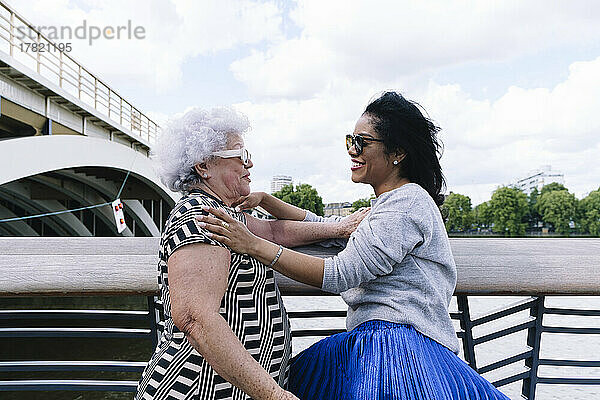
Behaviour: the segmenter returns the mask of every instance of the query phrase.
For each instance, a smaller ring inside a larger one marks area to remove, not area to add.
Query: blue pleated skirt
[[[450,350],[418,332],[411,326],[382,321],[367,321],[351,331],[334,335],[320,341],[296,356],[290,369],[289,390],[302,400],[450,400],[510,400],[471,368]]]

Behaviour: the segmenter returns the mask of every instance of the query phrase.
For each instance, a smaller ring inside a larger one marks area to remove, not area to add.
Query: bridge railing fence
[[[146,349],[137,359],[123,360],[118,354],[111,359],[94,358],[82,359],[68,351],[59,359],[20,359],[3,356],[0,362],[0,391],[63,390],[134,391],[137,379],[162,331],[162,305],[158,296],[156,269],[158,238],[43,238],[0,238],[0,297],[7,299],[31,298],[17,307],[0,311],[0,337],[21,342],[62,338],[77,338],[90,344],[111,338],[148,343]],[[585,371],[600,367],[600,354],[590,353],[584,357],[542,356],[541,348],[553,337],[567,334],[579,336],[600,335],[599,327],[548,323],[547,318],[555,315],[594,318],[600,317],[600,310],[587,307],[557,307],[547,302],[560,296],[600,296],[600,239],[450,239],[458,271],[458,281],[454,299],[456,304],[449,315],[457,324],[457,335],[462,344],[462,355],[468,364],[498,387],[520,385],[523,398],[534,400],[540,385],[600,385],[600,378],[593,377]],[[323,303],[315,308],[289,311],[294,340],[313,339],[344,331],[328,322],[345,317],[345,311],[333,310]],[[39,304],[41,295],[56,298],[106,296],[148,298],[135,309],[66,309],[49,310],[22,306],[28,302]],[[278,285],[286,301],[293,297],[308,305],[306,299],[328,295],[315,288],[297,283],[281,275],[277,275]],[[473,315],[473,302],[483,296],[500,296],[519,297],[496,309]],[[304,253],[322,257],[335,255],[340,249],[308,246],[296,249]],[[491,347],[502,348],[507,339],[524,341],[517,346],[509,346],[490,358],[481,354]],[[569,373],[557,377],[543,372],[544,367],[568,369]],[[86,373],[119,374],[88,377],[81,377]],[[14,372],[27,373],[26,378],[14,378]],[[305,321],[327,321],[307,326]],[[10,378],[3,377],[5,372],[11,372]],[[60,373],[73,375],[50,375]]]
[[[160,127],[146,115],[132,105],[106,83],[88,70],[68,54],[67,43],[55,43],[0,0],[0,50],[4,49],[13,58],[67,92],[72,96],[94,109],[133,135],[144,139],[154,144]]]

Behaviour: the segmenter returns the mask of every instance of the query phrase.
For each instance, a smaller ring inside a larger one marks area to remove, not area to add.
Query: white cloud
[[[301,30],[299,37],[274,44],[264,51],[257,51],[233,63],[231,68],[237,79],[243,82],[258,96],[306,97],[321,90],[332,78],[347,77],[351,79],[386,81],[397,80],[401,77],[469,61],[495,61],[517,56],[526,52],[541,51],[547,48],[572,43],[594,42],[600,34],[600,26],[597,22],[600,12],[600,4],[596,2],[576,2],[575,7],[570,3],[536,1],[462,2],[426,1],[421,2],[392,0],[373,2],[340,0],[323,2],[299,1],[291,16]]]
[[[309,97],[315,93],[315,88],[322,88],[327,85],[332,77],[329,70],[330,66],[333,62],[331,53],[320,41],[312,39],[292,39],[281,43],[267,52],[253,51],[251,55],[233,62],[230,68],[236,79],[247,84],[252,92],[271,97],[281,97],[302,98]]]
[[[406,96],[418,100],[443,129],[440,135],[446,147],[442,160],[450,190],[472,196],[474,204],[487,200],[497,186],[510,183],[535,168],[548,164],[564,173],[567,186],[580,197],[600,185],[600,120],[594,116],[600,106],[600,57],[596,60],[572,63],[568,78],[552,88],[525,89],[511,86],[497,101],[474,100],[457,85],[439,85],[432,81],[425,89],[405,92]],[[371,96],[378,92],[378,87],[364,82],[338,79],[311,98],[303,100],[272,100],[261,102],[244,102],[237,107],[248,114],[254,129],[247,139],[248,145],[255,153],[254,190],[267,190],[270,176],[281,173],[291,175],[295,179],[316,186],[325,201],[353,201],[372,192],[368,186],[351,183],[348,158],[342,138],[353,126]],[[386,82],[384,87],[402,87],[398,82]]]
[[[579,197],[600,185],[600,122],[596,116],[600,107],[600,59],[571,63],[568,76],[560,83],[532,89],[513,85],[495,99],[476,99],[458,84],[439,85],[429,72],[472,61],[492,63],[524,55],[535,58],[536,54],[567,45],[590,47],[600,36],[600,2],[448,2],[358,1],[298,2],[290,16],[283,15],[278,1],[257,2],[246,0],[238,2],[217,0],[123,1],[13,0],[15,7],[33,23],[77,26],[84,18],[95,25],[118,25],[128,21],[146,27],[146,41],[98,41],[92,46],[76,43],[75,56],[118,88],[125,81],[135,82],[132,86],[161,88],[176,85],[182,80],[181,66],[187,59],[229,51],[238,59],[229,66],[234,78],[246,84],[254,96],[236,106],[248,114],[255,129],[246,139],[254,157],[253,189],[268,190],[271,175],[284,173],[318,188],[325,201],[351,201],[370,194],[370,187],[351,183],[343,136],[350,130],[371,97],[384,89],[400,89],[408,98],[418,100],[443,129],[441,136],[446,148],[442,161],[450,190],[470,195],[475,204],[486,200],[496,186],[508,183],[545,163],[565,173],[566,183]],[[299,27],[293,38],[285,38],[282,30],[289,18]],[[150,115],[161,122],[168,118],[159,109]],[[493,75],[482,79],[486,83],[495,81]]]
[[[506,93],[495,102],[473,100],[456,85],[439,86],[431,82],[423,103],[428,105],[431,114],[444,129],[444,137],[447,150],[443,160],[451,186],[470,184],[506,184],[542,165],[549,164],[565,173],[567,183],[572,182],[571,188],[580,196],[600,184],[600,121],[595,115],[600,107],[600,57],[592,61],[572,63],[568,78],[553,88],[524,89],[511,86]]]

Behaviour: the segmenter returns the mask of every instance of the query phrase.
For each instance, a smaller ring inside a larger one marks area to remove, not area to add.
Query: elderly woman
[[[438,158],[437,127],[423,115],[416,105],[395,92],[387,92],[370,103],[355,125],[354,132],[345,137],[353,182],[371,184],[376,196],[371,211],[351,236],[345,249],[336,256],[325,260],[292,251],[257,237],[220,210],[209,209],[216,218],[206,215],[200,219],[212,233],[211,237],[242,253],[247,253],[294,279],[341,295],[348,306],[347,331],[324,339],[298,355],[291,368],[289,389],[301,399],[410,400],[414,399],[509,400],[458,357],[458,341],[447,309],[456,285],[456,268],[438,206],[442,205],[444,180]]]
[[[159,248],[159,283],[165,318],[164,329],[157,347],[139,382],[136,399],[254,399],[258,400],[297,399],[284,389],[288,375],[288,362],[291,351],[289,324],[271,267],[244,253],[236,252],[209,237],[208,233],[195,218],[207,213],[201,207],[210,206],[249,228],[255,235],[290,246],[305,244],[329,238],[348,237],[365,213],[334,223],[312,223],[288,221],[259,220],[236,210],[234,206],[240,203],[256,202],[266,207],[277,217],[303,221],[308,213],[265,194],[247,197],[250,193],[250,169],[253,165],[242,136],[249,128],[247,118],[231,109],[220,108],[209,111],[195,109],[170,123],[161,136],[155,150],[161,179],[170,189],[184,194],[168,217]]]

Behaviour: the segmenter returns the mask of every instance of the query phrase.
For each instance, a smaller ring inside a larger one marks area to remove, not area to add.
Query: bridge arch
[[[108,140],[78,135],[52,135],[15,138],[2,141],[2,155],[0,159],[0,208],[5,216],[37,214],[41,212],[56,211],[88,206],[114,200],[129,170],[130,172],[121,195],[125,206],[128,229],[122,233],[126,236],[158,236],[170,209],[179,196],[166,188],[159,180],[145,150],[133,148]],[[34,232],[41,236],[73,235],[86,236],[110,236],[117,235],[110,207],[106,206],[79,212],[20,222],[5,222],[0,232],[20,233],[24,236],[31,236]]]

